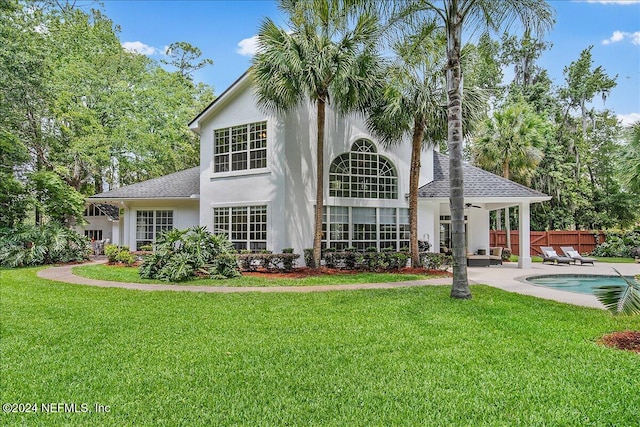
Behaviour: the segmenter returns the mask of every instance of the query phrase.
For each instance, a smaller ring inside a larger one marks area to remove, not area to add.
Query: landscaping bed
[[[295,268],[289,273],[260,270],[253,272],[245,272],[239,277],[224,279],[214,279],[203,277],[179,283],[181,284],[211,286],[244,287],[304,286],[338,285],[345,284],[398,282],[421,280],[440,277],[449,277],[450,273],[420,269],[405,268],[397,272],[360,272],[322,268],[318,270],[306,268]],[[121,265],[90,264],[73,267],[73,273],[80,276],[94,279],[119,282],[165,284],[172,283],[157,280],[141,278],[138,272],[138,268]]]

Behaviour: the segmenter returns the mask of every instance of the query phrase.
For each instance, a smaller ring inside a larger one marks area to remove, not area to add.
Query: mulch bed
[[[291,272],[287,273],[274,271],[263,270],[261,269],[255,272],[242,272],[243,275],[255,277],[272,278],[288,278],[295,279],[318,276],[335,275],[347,275],[360,273],[363,271],[352,270],[332,269],[324,267],[317,269],[312,269],[308,267],[299,267],[301,268],[296,268]],[[426,275],[446,277],[450,277],[451,273],[438,270],[433,270],[422,268],[411,268],[407,267],[397,271],[386,271],[384,272],[403,274],[422,275]]]
[[[619,349],[632,351],[640,354],[640,331],[619,331],[603,336],[598,342],[606,346]]]

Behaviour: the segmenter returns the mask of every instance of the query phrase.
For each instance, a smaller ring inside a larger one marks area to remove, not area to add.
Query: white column
[[[418,240],[427,240],[431,245],[430,251],[434,252],[438,250],[437,246],[439,242],[436,225],[436,217],[439,221],[439,204],[437,203],[419,200],[418,205]]]
[[[528,202],[523,202],[519,204],[519,253],[518,268],[523,269],[530,268],[532,267],[532,263],[530,255],[530,206]]]

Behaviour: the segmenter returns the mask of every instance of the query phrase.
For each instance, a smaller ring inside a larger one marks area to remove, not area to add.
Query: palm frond
[[[608,310],[615,314],[632,315],[640,314],[640,285],[632,279],[623,276],[616,268],[612,269],[623,279],[625,283],[620,285],[612,285],[595,287],[593,292],[596,297],[605,307]]]

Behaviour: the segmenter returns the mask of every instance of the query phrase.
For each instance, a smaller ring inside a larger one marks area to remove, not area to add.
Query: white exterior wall
[[[431,244],[429,252],[439,252],[440,248],[439,241],[439,203],[419,200],[418,205],[418,239],[427,241]]]
[[[485,249],[488,255],[489,243],[489,211],[484,209],[472,207],[464,211],[468,218],[467,229],[468,235],[467,240],[468,244],[467,251],[471,253],[477,253],[478,249]]]
[[[276,252],[286,247],[293,247],[296,253],[302,254],[303,249],[312,247],[313,241],[315,196],[316,190],[316,107],[311,104],[303,104],[283,117],[266,114],[257,108],[248,80],[239,84],[231,96],[227,96],[198,122],[201,139],[200,224],[212,229],[212,209],[216,207],[267,205],[267,248]],[[409,191],[409,169],[411,148],[408,140],[385,151],[368,132],[363,120],[352,116],[346,119],[337,116],[328,105],[326,111],[324,166],[324,205],[375,207],[395,207],[408,208],[406,197]],[[378,153],[386,157],[395,165],[398,175],[398,200],[362,199],[329,197],[329,170],[331,162],[339,155],[349,151],[353,143],[360,138],[370,139],[377,147]],[[220,173],[213,173],[213,130],[267,120],[267,170],[249,170]],[[420,186],[428,182],[433,178],[433,160],[432,151],[428,150],[423,153]]]
[[[102,239],[110,239],[110,241],[113,241],[113,235],[112,226],[113,222],[109,220],[107,216],[85,216],[84,218],[88,223],[83,226],[75,226],[74,228],[79,234],[84,235],[84,230],[102,230]]]
[[[148,200],[132,201],[125,203],[123,212],[120,217],[121,224],[124,225],[122,232],[122,241],[114,244],[126,245],[130,246],[131,250],[135,250],[136,242],[136,218],[138,210],[173,210],[173,227],[177,229],[182,229],[199,225],[199,204],[197,198],[192,200]]]

